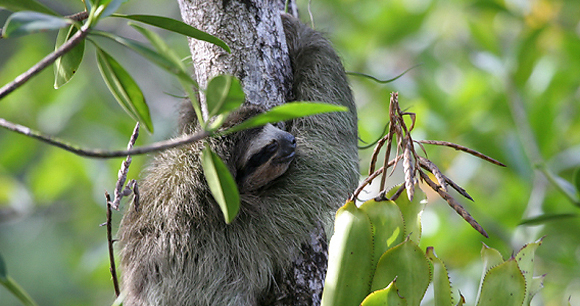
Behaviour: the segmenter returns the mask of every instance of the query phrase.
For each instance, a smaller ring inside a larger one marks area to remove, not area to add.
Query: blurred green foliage
[[[389,92],[399,91],[401,107],[417,114],[417,126],[413,134],[416,139],[446,140],[468,146],[506,163],[509,168],[500,168],[448,148],[426,147],[430,159],[437,163],[445,174],[467,189],[476,202],[463,204],[491,235],[484,243],[499,250],[505,259],[524,244],[547,235],[536,255],[536,274],[547,273],[543,289],[534,300],[535,305],[563,305],[571,298],[571,305],[580,304],[580,219],[575,217],[552,220],[536,226],[520,226],[522,220],[545,214],[579,214],[578,208],[535,169],[535,164],[542,161],[552,173],[572,183],[575,171],[580,165],[580,5],[577,0],[471,0],[430,0],[314,0],[311,9],[317,29],[326,32],[343,58],[347,70],[366,73],[386,80],[417,64],[422,64],[394,82],[382,86],[363,78],[352,76],[351,81],[359,109],[361,139],[370,141],[378,137],[387,123]],[[97,226],[105,220],[104,189],[112,191],[121,160],[84,159],[4,130],[0,130],[0,247],[9,273],[41,305],[108,305],[115,299],[109,274],[104,228]],[[0,117],[91,148],[117,149],[125,147],[134,124],[119,107],[99,76],[93,50],[88,50],[76,76],[59,90],[53,90],[53,69],[48,69],[0,102]],[[480,254],[482,237],[433,194],[428,194],[430,201],[423,215],[423,236],[421,247],[433,246],[450,271],[453,286],[460,289],[469,304],[474,304],[481,268]],[[137,145],[167,138],[173,133],[179,100],[169,94],[182,95],[175,79],[130,51],[104,40],[98,42],[118,59],[137,81],[149,102],[156,133],[152,136],[142,132]],[[6,84],[54,49],[56,33],[40,33],[14,39],[0,39],[0,84]],[[148,0],[123,4],[121,13],[151,14],[180,18],[177,2]],[[135,39],[143,39],[122,21],[109,18],[98,27]],[[77,0],[42,1],[61,14],[70,14],[82,10],[82,3]],[[162,33],[181,58],[189,55],[186,39],[178,34]],[[137,178],[148,157],[135,157],[128,178]],[[4,289],[0,289],[0,305],[18,305],[17,301]],[[371,150],[361,151],[361,173],[366,176]],[[299,0],[302,19],[308,23],[307,0]],[[0,10],[0,24],[10,13]]]

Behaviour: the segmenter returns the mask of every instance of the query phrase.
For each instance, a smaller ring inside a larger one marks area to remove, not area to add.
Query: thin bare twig
[[[122,198],[129,195],[133,193],[133,187],[137,184],[135,180],[131,180],[123,190],[127,177],[127,176],[132,159],[129,154],[126,159],[122,162],[121,167],[118,173],[118,178],[114,192],[114,199],[111,204],[114,209],[118,210],[119,205]],[[139,122],[137,122],[127,147],[127,150],[131,150],[137,139],[139,134]]]
[[[450,195],[446,192],[442,190],[442,188],[430,179],[428,175],[423,172],[424,171],[419,170],[419,173],[422,179],[435,191],[448,203],[450,207],[451,207],[466,221],[475,229],[480,233],[487,238],[489,237],[485,230],[477,222],[465,209],[465,208]]]
[[[17,77],[11,82],[0,88],[0,100],[16,89],[21,86],[31,78],[50,65],[58,58],[68,52],[84,39],[88,34],[90,30],[87,25],[83,25],[73,36],[53,52],[48,55],[28,70]]]
[[[108,248],[110,267],[110,272],[112,276],[113,283],[116,296],[119,296],[120,292],[118,279],[116,269],[114,254],[113,242],[112,233],[112,215],[111,198],[108,192],[105,191],[106,204],[107,208],[106,219],[106,226],[107,236]]]
[[[425,140],[419,140],[416,142],[419,142],[425,144],[430,144],[434,145],[445,146],[453,148],[457,150],[460,150],[473,155],[494,164],[504,167],[506,167],[506,165],[486,155],[474,150],[461,145],[445,141]]]
[[[369,184],[378,176],[385,171],[385,167],[383,166],[368,176],[357,188],[351,197],[350,200],[352,200],[356,199],[365,187]],[[386,169],[387,169],[395,164],[398,160],[397,159],[393,160],[392,160],[387,164]]]
[[[162,151],[168,149],[195,142],[207,137],[211,136],[211,134],[205,131],[200,132],[192,135],[184,135],[173,139],[157,142],[147,146],[139,147],[128,150],[116,150],[112,151],[97,149],[93,150],[89,149],[83,149],[53,137],[44,135],[27,127],[10,122],[0,117],[0,126],[12,131],[34,138],[49,144],[60,148],[79,156],[95,158],[110,158],[125,157],[129,155],[140,155],[152,152]]]

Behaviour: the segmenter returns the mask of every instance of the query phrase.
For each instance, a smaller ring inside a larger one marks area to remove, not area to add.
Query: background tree
[[[580,266],[577,259],[579,240],[578,206],[545,177],[542,168],[572,183],[575,169],[580,163],[580,128],[578,94],[580,72],[578,20],[580,5],[575,0],[552,1],[429,1],[335,1],[319,0],[312,3],[315,28],[328,32],[343,57],[347,70],[364,72],[380,78],[390,78],[417,64],[421,65],[393,83],[378,85],[365,79],[351,77],[359,108],[361,139],[368,140],[377,138],[386,123],[388,93],[399,91],[401,108],[409,108],[421,118],[414,134],[416,138],[449,140],[479,150],[508,164],[508,169],[496,168],[465,155],[442,149],[428,149],[430,159],[438,161],[444,172],[470,191],[475,201],[466,205],[491,236],[485,243],[500,250],[505,258],[525,243],[547,234],[537,253],[536,271],[547,273],[545,287],[535,299],[537,304],[561,305],[571,297],[571,305],[579,303]],[[111,189],[120,161],[87,160],[2,129],[0,133],[0,248],[12,276],[43,305],[109,304],[112,299],[104,230],[96,226],[104,220],[103,188]],[[78,75],[58,91],[52,89],[52,72],[46,71],[1,101],[1,117],[89,147],[123,148],[134,125],[119,108],[101,82],[94,79],[95,60],[88,52]],[[480,272],[480,236],[438,200],[429,204],[423,216],[424,228],[422,246],[435,245],[439,256],[450,268],[455,285],[468,297],[474,298]],[[174,131],[173,120],[179,99],[167,94],[182,95],[181,91],[168,74],[121,47],[102,42],[122,57],[124,65],[134,76],[150,101],[156,133],[152,135],[143,134],[138,144],[165,139]],[[6,84],[53,49],[56,33],[40,33],[16,39],[0,39],[0,83]],[[123,4],[121,11],[179,17],[178,5],[156,1]],[[102,27],[136,39],[142,39],[120,20],[107,20]],[[82,11],[82,2],[50,1],[50,7],[65,14]],[[163,32],[180,56],[186,57],[189,53],[184,37]],[[530,225],[519,225],[524,219],[555,214],[557,218]],[[135,157],[129,176],[135,178],[147,157]],[[19,305],[3,288],[0,297],[3,305]],[[302,19],[308,21],[307,1],[298,2]],[[370,152],[363,151],[361,165],[367,165]],[[8,13],[1,11],[0,21],[4,21]]]

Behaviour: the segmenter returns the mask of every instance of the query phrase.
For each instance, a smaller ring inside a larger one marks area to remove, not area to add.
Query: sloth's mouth
[[[290,151],[292,152],[288,152],[284,155],[273,158],[273,162],[278,163],[289,163],[294,159],[295,155],[295,151]],[[286,152],[282,152],[280,153],[284,153]]]

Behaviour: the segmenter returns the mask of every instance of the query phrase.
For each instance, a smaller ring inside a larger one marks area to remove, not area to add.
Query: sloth
[[[293,73],[290,103],[294,101],[317,101],[346,106],[348,111],[305,117],[278,124],[273,124],[206,140],[213,151],[220,156],[236,180],[241,200],[239,215],[229,224],[225,223],[222,213],[210,192],[201,167],[200,153],[205,144],[196,143],[164,151],[154,158],[140,183],[140,204],[138,209],[129,209],[121,221],[119,232],[123,292],[125,296],[124,305],[182,305],[186,306],[227,305],[253,306],[262,304],[263,296],[276,287],[275,275],[288,269],[313,230],[319,224],[331,225],[336,210],[356,187],[358,180],[357,129],[355,105],[341,61],[327,39],[292,17],[283,14],[283,22]],[[247,105],[232,114],[225,126],[231,126],[263,111],[259,107]],[[200,130],[190,105],[182,116],[180,132],[187,134]]]

